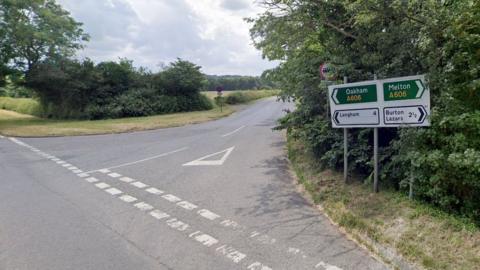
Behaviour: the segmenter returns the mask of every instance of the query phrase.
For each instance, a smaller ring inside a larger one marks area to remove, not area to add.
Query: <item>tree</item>
[[[170,66],[160,73],[155,77],[156,87],[164,92],[165,94],[173,96],[185,96],[198,94],[201,89],[202,89],[206,83],[206,79],[204,75],[200,72],[201,67],[194,64],[190,62],[181,59],[177,59],[177,61],[173,62]]]
[[[53,0],[0,0],[0,65],[7,66],[13,65],[16,68],[23,71],[27,71],[44,58],[65,57],[73,55],[76,50],[82,48],[82,42],[87,41],[88,37],[81,28],[82,24],[75,21],[66,10],[65,10]]]

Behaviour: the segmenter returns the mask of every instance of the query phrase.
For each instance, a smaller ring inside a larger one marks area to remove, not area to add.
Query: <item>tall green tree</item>
[[[81,28],[81,23],[75,21],[66,10],[65,10],[53,0],[0,0],[0,64],[4,66],[11,66],[23,71],[27,71],[44,58],[65,57],[72,56],[76,50],[82,48],[82,42],[87,41],[88,37]]]

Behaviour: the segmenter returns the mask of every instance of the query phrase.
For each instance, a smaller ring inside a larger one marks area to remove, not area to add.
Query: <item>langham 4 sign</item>
[[[329,86],[329,91],[332,125],[335,128],[362,127],[383,127],[418,126],[429,126],[430,104],[430,91],[426,86],[424,74],[419,76],[412,76],[345,84]]]

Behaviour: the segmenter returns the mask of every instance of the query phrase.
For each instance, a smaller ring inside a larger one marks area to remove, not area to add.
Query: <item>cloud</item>
[[[158,70],[160,63],[168,63],[179,57],[193,62],[203,67],[203,72],[210,74],[226,74],[259,75],[264,70],[277,64],[261,59],[261,53],[252,46],[249,34],[249,27],[243,18],[253,16],[259,9],[246,0],[112,0],[105,1],[91,0],[57,0],[63,7],[70,11],[76,20],[84,23],[84,28],[91,36],[91,40],[87,45],[86,49],[79,53],[79,57],[88,57],[96,61],[116,60],[122,56],[132,60],[139,66],[145,66],[153,70]]]
[[[245,0],[223,0],[221,6],[226,9],[235,11],[247,9],[251,7],[251,5]]]

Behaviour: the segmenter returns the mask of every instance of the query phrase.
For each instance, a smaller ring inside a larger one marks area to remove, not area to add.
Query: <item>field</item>
[[[4,97],[0,97],[0,134],[7,136],[32,137],[85,135],[100,134],[119,133],[173,127],[204,122],[221,118],[229,115],[240,108],[237,106],[224,106],[222,111],[217,107],[211,110],[142,117],[113,119],[91,121],[83,120],[57,120],[41,118],[36,116],[40,114],[40,107],[37,101],[30,99],[16,99]],[[251,95],[250,101],[261,98],[271,96],[277,93],[276,91],[265,90]],[[216,97],[216,92],[212,93],[204,93],[210,98]],[[233,95],[233,91],[228,93]]]

